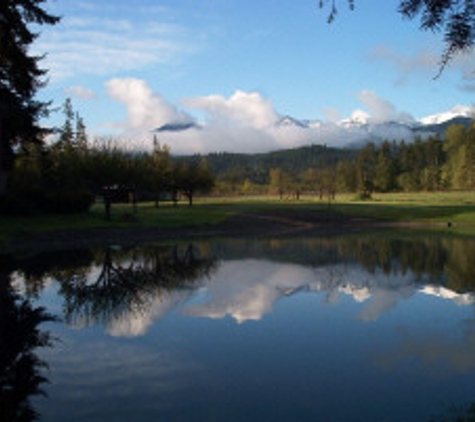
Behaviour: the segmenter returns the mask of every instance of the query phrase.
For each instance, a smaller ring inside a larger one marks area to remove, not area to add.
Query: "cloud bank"
[[[174,104],[152,90],[145,80],[134,78],[113,78],[106,83],[108,95],[115,101],[122,103],[128,112],[126,121],[116,123],[127,139],[147,139],[151,141],[155,134],[163,144],[167,144],[174,154],[187,154],[217,152],[255,153],[296,147],[313,144],[325,144],[330,146],[341,147],[375,138],[395,140],[405,139],[409,141],[413,134],[409,126],[417,122],[409,113],[397,109],[392,103],[370,90],[361,91],[356,96],[362,107],[354,110],[349,118],[335,121],[336,112],[331,113],[332,119],[300,122],[284,116],[277,111],[271,101],[258,92],[246,92],[238,90],[228,97],[221,95],[212,95],[183,99],[179,105]]]

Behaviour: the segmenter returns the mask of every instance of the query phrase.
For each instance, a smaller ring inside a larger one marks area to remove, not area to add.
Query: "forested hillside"
[[[297,197],[303,192],[317,195],[321,197],[328,195],[333,196],[338,192],[357,192],[364,198],[369,198],[373,192],[416,191],[434,191],[452,189],[475,189],[475,127],[464,121],[459,124],[451,124],[442,135],[437,134],[424,138],[417,138],[412,142],[386,140],[379,144],[370,142],[359,149],[341,149],[315,145],[293,149],[270,152],[266,154],[244,154],[216,153],[201,157],[205,159],[216,176],[216,193],[244,194],[273,192],[283,196],[293,195]],[[192,157],[182,157],[176,159],[187,161]]]
[[[346,160],[353,161],[358,155],[358,150],[352,149],[333,148],[322,145],[311,145],[297,148],[274,151],[266,153],[254,154],[222,153],[212,153],[205,156],[204,157],[217,178],[229,178],[243,182],[247,179],[257,184],[268,184],[270,179],[270,170],[278,168],[291,175],[296,176],[308,169],[313,168],[335,168],[340,161]],[[176,160],[189,160],[191,157],[181,157]]]

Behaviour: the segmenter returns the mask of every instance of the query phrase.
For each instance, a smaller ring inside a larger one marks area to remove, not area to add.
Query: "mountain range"
[[[471,108],[459,106],[447,112],[437,114],[418,120],[413,120],[397,121],[393,120],[376,122],[370,118],[366,119],[345,119],[338,122],[326,122],[319,120],[300,120],[287,115],[280,118],[276,125],[279,128],[296,128],[300,130],[308,130],[316,133],[323,132],[333,132],[338,131],[343,135],[350,140],[346,146],[352,148],[357,148],[362,146],[368,142],[372,142],[378,144],[385,140],[404,140],[410,142],[417,137],[424,139],[435,135],[443,137],[448,127],[455,124],[461,124],[467,126],[473,122],[473,112]]]
[[[233,140],[251,136],[258,143],[262,140],[274,139],[274,144],[284,148],[308,145],[326,145],[332,147],[357,149],[370,142],[379,144],[385,140],[411,142],[417,138],[426,139],[430,136],[435,136],[443,137],[448,127],[454,124],[470,125],[473,120],[473,111],[471,107],[459,105],[445,112],[428,116],[417,120],[406,114],[394,115],[393,119],[386,117],[374,118],[363,112],[339,121],[299,119],[288,115],[281,116],[272,123],[262,126],[254,126],[253,122],[240,121],[236,122],[230,121],[224,126],[213,121],[201,123],[190,117],[187,121],[171,122],[154,129],[154,133],[182,133],[199,129],[203,138],[210,139],[223,137],[227,142],[227,148],[233,149],[236,145]],[[268,151],[280,149],[269,146]],[[266,152],[264,147],[262,151],[253,152]]]

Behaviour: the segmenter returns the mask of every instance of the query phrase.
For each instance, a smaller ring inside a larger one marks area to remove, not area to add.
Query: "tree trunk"
[[[3,116],[2,110],[0,107],[0,196],[6,194],[7,188],[8,171],[7,168],[7,140],[4,133]]]
[[[8,171],[2,167],[1,166],[0,169],[0,196],[6,194],[7,190]],[[1,161],[1,156],[0,158],[0,163]]]

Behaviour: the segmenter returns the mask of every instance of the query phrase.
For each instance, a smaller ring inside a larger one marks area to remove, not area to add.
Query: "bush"
[[[372,196],[371,192],[365,191],[363,192],[361,192],[356,195],[354,200],[357,201],[368,201],[372,200]]]
[[[0,197],[0,214],[7,215],[30,216],[41,212],[41,197],[43,196],[41,191],[34,189],[27,191],[21,191],[9,192],[9,193]]]
[[[90,192],[86,190],[78,190],[74,191],[56,191],[48,192],[44,195],[41,208],[44,212],[51,213],[74,213],[87,212],[93,203],[94,201],[94,195]]]
[[[48,191],[37,189],[22,189],[10,192],[6,195],[0,197],[0,214],[9,215],[27,216],[44,213],[74,213],[87,212],[90,208],[94,201],[94,195],[90,192],[86,190],[64,191]]]

